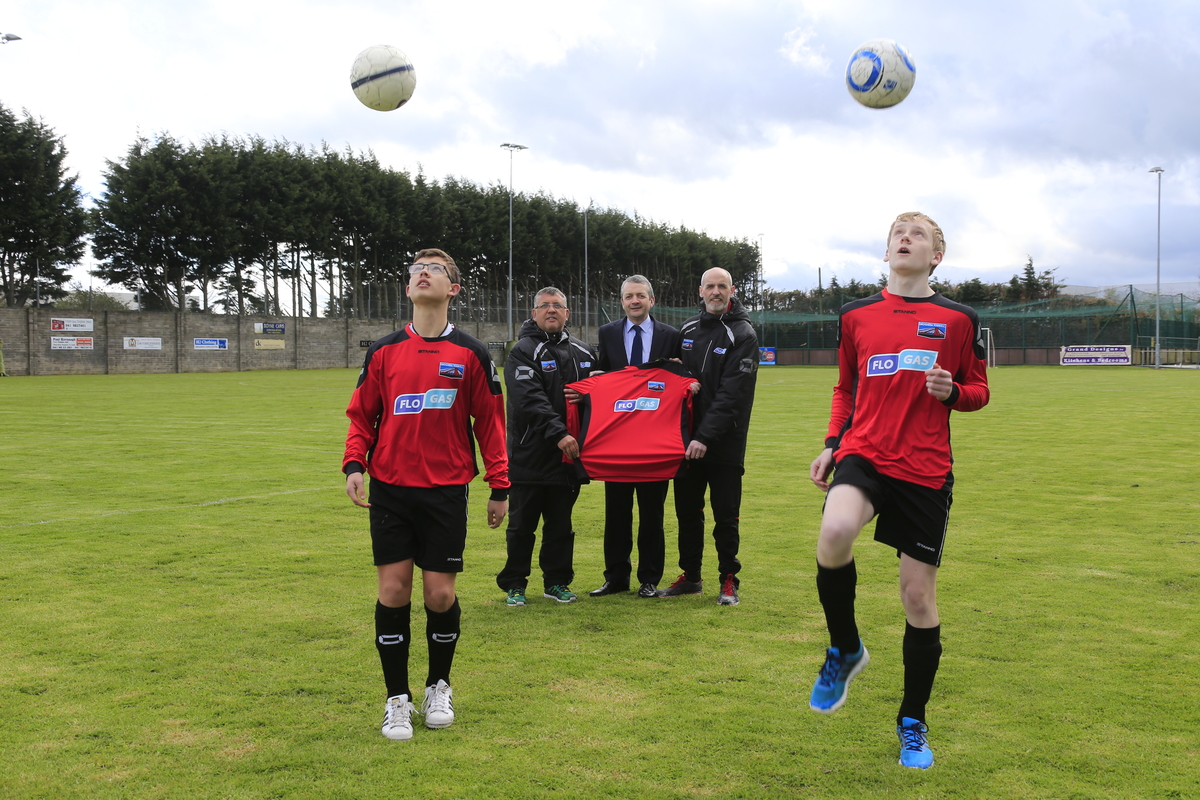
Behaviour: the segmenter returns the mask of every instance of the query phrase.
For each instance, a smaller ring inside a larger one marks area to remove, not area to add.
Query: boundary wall
[[[5,368],[9,376],[218,372],[263,370],[348,368],[360,366],[369,343],[405,325],[407,320],[375,320],[216,315],[188,312],[96,311],[20,308],[0,308],[0,332]],[[508,336],[506,323],[455,323],[486,343],[501,342]],[[52,337],[92,338],[92,349],[52,349]],[[91,319],[92,331],[52,330],[52,319]],[[161,349],[126,348],[129,339],[160,339]],[[196,349],[195,339],[225,339],[225,349]],[[492,351],[498,363],[503,363],[503,349]],[[256,324],[266,324],[267,333],[256,332]]]
[[[87,311],[25,308],[13,309],[0,308],[0,344],[8,376],[87,374],[121,374],[347,368],[360,366],[368,344],[405,325],[406,320],[376,320],[215,315],[190,312]],[[1056,348],[995,348],[996,366],[1026,364],[1059,365],[1060,349]],[[503,365],[504,349],[496,345],[507,338],[507,323],[459,322],[454,323],[490,346],[498,366]],[[777,349],[778,365],[837,365],[836,349]],[[91,337],[93,349],[61,350],[50,346],[54,336]],[[91,319],[93,331],[52,331],[52,319]],[[131,338],[161,339],[161,349],[127,349],[125,341]],[[226,349],[196,349],[194,339],[225,339]],[[255,324],[263,324],[268,331],[282,327],[283,333],[257,333]]]

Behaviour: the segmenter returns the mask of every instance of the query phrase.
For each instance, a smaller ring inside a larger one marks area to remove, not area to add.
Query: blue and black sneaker
[[[934,757],[926,738],[928,728],[923,722],[905,716],[897,727],[897,733],[901,746],[899,764],[908,768],[927,769],[933,765]]]
[[[860,639],[858,652],[844,657],[838,648],[832,647],[827,650],[826,660],[813,687],[810,700],[810,708],[820,713],[831,714],[843,706],[846,700],[848,685],[852,679],[858,675],[869,662],[869,654]]]

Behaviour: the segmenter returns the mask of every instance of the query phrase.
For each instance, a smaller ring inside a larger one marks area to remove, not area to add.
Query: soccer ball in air
[[[893,106],[904,100],[913,87],[915,80],[915,67],[907,49],[895,41],[888,39],[873,39],[858,47],[852,55],[846,69],[846,84],[850,95],[862,105],[872,108],[885,108]]]
[[[385,45],[375,45],[364,50],[355,58],[350,77],[352,90],[360,101],[370,108],[381,111],[390,111],[403,106],[411,97],[415,89],[416,81],[414,67],[405,54],[397,48]]]

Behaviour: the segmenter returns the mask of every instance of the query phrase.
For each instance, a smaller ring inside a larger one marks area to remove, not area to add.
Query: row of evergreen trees
[[[0,289],[5,306],[23,306],[38,299],[49,303],[66,292],[60,288],[69,279],[68,270],[80,260],[84,252],[88,220],[76,177],[68,175],[65,166],[67,152],[61,139],[41,121],[26,113],[22,120],[0,103]]]
[[[137,293],[144,309],[186,309],[189,296],[200,293],[199,310],[304,315],[389,315],[402,311],[406,266],[421,247],[442,246],[459,262],[467,295],[485,304],[506,296],[509,270],[509,191],[500,183],[484,186],[453,178],[437,181],[382,166],[372,154],[222,135],[191,145],[168,135],[137,139],[120,160],[106,162],[105,191],[88,213],[75,177],[64,172],[65,146],[52,130],[28,114],[22,122],[0,104],[0,286],[7,306],[24,306],[39,294],[45,304],[69,295],[67,271],[81,260],[90,233],[97,278]],[[615,297],[623,276],[639,271],[654,280],[661,304],[694,306],[701,274],[714,265],[728,269],[751,303],[760,285],[758,247],[746,240],[716,239],[684,227],[675,228],[613,209],[580,207],[577,203],[540,193],[513,197],[514,285],[519,297],[551,283],[574,295],[583,293],[586,214],[587,280],[591,296]]]
[[[105,192],[94,212],[93,248],[101,263],[95,274],[111,283],[141,288],[145,308],[180,308],[193,288],[200,293],[202,311],[217,306],[229,313],[261,312],[300,315],[390,316],[402,312],[406,267],[420,248],[438,245],[456,258],[468,295],[499,297],[507,293],[509,194],[503,185],[480,186],[451,177],[439,182],[382,167],[372,154],[225,136],[188,146],[165,134],[152,141],[138,138],[121,161],[108,163]],[[622,276],[641,271],[654,281],[661,302],[693,305],[702,272],[715,265],[728,269],[740,284],[756,284],[758,251],[750,242],[717,239],[683,228],[676,229],[610,209],[589,209],[586,217],[589,293],[602,296],[618,292]],[[574,202],[540,194],[513,198],[514,285],[520,296],[552,283],[572,294],[581,293],[584,276],[584,210]],[[283,295],[292,297],[292,308],[279,307]],[[320,309],[318,296],[332,298]],[[367,286],[374,290],[368,310]]]

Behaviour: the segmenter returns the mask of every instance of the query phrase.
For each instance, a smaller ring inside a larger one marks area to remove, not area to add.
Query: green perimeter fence
[[[1131,288],[1121,292],[1110,291],[1094,295],[1072,295],[1016,304],[968,303],[976,310],[983,326],[991,330],[994,348],[1055,348],[1072,345],[1126,345],[1142,347],[1155,336],[1156,318],[1155,295]],[[760,344],[781,349],[836,349],[837,309],[853,297],[826,297],[832,310],[816,313],[750,310],[750,318],[759,332]],[[1193,350],[1200,346],[1200,317],[1197,299],[1179,294],[1160,297],[1159,324],[1163,345]],[[697,308],[671,308],[657,307],[653,313],[657,318],[676,327],[696,312]],[[623,317],[620,304],[613,301],[599,301],[596,325]]]

